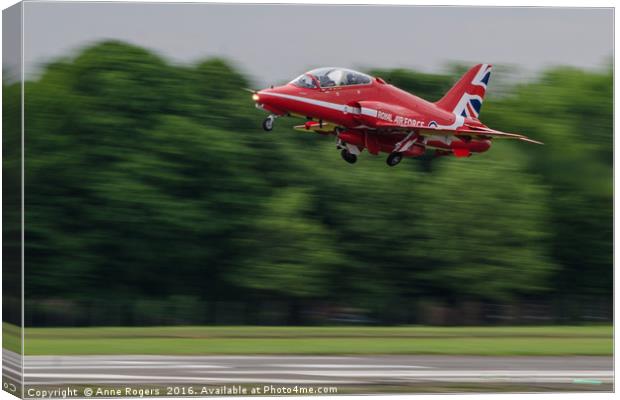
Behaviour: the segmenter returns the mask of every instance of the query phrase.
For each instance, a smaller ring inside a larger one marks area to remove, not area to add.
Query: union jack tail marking
[[[436,105],[459,116],[470,118],[478,119],[486,90],[491,75],[492,65],[488,64],[478,64],[469,70],[446,94],[443,98],[436,102]]]

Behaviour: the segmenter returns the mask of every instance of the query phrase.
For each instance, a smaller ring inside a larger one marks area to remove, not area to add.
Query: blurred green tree
[[[600,72],[587,72],[569,68],[557,68],[547,72],[537,81],[517,87],[510,96],[485,106],[485,121],[500,128],[522,132],[545,142],[545,146],[534,148],[529,153],[529,173],[540,175],[551,188],[548,200],[552,230],[551,252],[557,263],[563,265],[552,278],[556,297],[563,307],[573,310],[588,300],[586,296],[612,294],[613,262],[613,136],[612,69],[608,68]],[[572,319],[577,318],[573,311]]]
[[[173,309],[180,316],[170,322],[212,323],[220,321],[215,305],[230,301],[253,306],[262,298],[288,303],[288,323],[304,323],[303,305],[312,301],[362,309],[380,323],[417,322],[415,303],[429,297],[453,304],[467,298],[487,302],[517,302],[526,295],[578,304],[584,295],[609,300],[612,292],[612,70],[586,72],[563,68],[549,70],[539,80],[511,88],[486,102],[481,119],[492,127],[525,133],[547,143],[540,147],[497,141],[491,152],[466,159],[410,160],[394,170],[385,166],[383,159],[365,154],[356,166],[345,165],[333,149],[333,138],[292,133],[283,119],[270,135],[258,129],[262,113],[254,108],[245,88],[253,85],[226,60],[209,59],[192,66],[174,66],[147,50],[113,40],[88,47],[74,57],[48,64],[39,78],[26,83],[26,292],[29,310],[47,299],[64,298],[82,306],[79,318],[70,323],[143,323],[156,320],[157,310]],[[396,85],[430,100],[437,100],[456,81],[456,75],[432,75],[402,70],[372,71]],[[118,321],[86,318],[114,305],[123,314]],[[4,104],[19,104],[19,90],[4,84]],[[34,315],[28,324],[48,323]],[[204,308],[188,313],[183,308]]]
[[[471,298],[479,300],[508,301],[514,300],[520,294],[540,293],[549,287],[548,278],[556,267],[549,250],[551,230],[547,222],[549,192],[538,177],[527,173],[520,152],[514,148],[503,148],[498,144],[494,152],[482,157],[465,161],[454,159],[448,160],[420,190],[419,206],[422,210],[422,217],[416,223],[418,246],[412,248],[412,257],[426,264],[426,269],[413,276],[425,287],[433,288],[436,296],[448,293],[453,301]]]

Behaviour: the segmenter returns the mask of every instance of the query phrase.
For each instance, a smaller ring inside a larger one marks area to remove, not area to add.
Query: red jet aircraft
[[[405,157],[417,157],[423,155],[427,148],[434,150],[436,156],[453,155],[457,157],[468,157],[488,150],[493,139],[505,138],[543,144],[519,134],[502,132],[488,128],[478,118],[490,76],[492,65],[480,64],[472,68],[439,100],[433,103],[415,96],[387,83],[382,79],[344,68],[318,68],[303,74],[286,85],[254,92],[252,97],[258,107],[270,113],[263,123],[263,129],[272,131],[275,119],[280,116],[290,115],[306,118],[307,123],[294,127],[298,130],[335,135],[343,160],[354,164],[363,148],[375,155],[381,152],[389,153],[387,160],[388,166],[395,166]]]

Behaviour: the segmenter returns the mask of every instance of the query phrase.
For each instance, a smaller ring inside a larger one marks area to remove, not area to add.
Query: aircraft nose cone
[[[256,102],[260,104],[264,103],[267,98],[268,98],[267,94],[273,89],[264,89],[254,93],[251,98]]]
[[[277,87],[275,88],[269,88],[261,90],[255,93],[252,97],[255,102],[257,107],[261,108],[273,114],[279,115],[283,115],[287,113],[289,109],[286,99],[279,95],[282,91],[284,87]]]
[[[280,99],[276,96],[271,95],[279,93],[278,88],[267,88],[259,91],[255,93],[252,97],[255,102],[259,105],[264,107],[265,106],[274,106],[279,105],[279,101]]]

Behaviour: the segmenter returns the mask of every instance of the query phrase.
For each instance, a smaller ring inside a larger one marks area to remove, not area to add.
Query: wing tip
[[[522,141],[526,142],[540,145],[544,145],[544,143],[543,142],[532,139],[525,136],[523,136],[518,139],[521,141]]]

